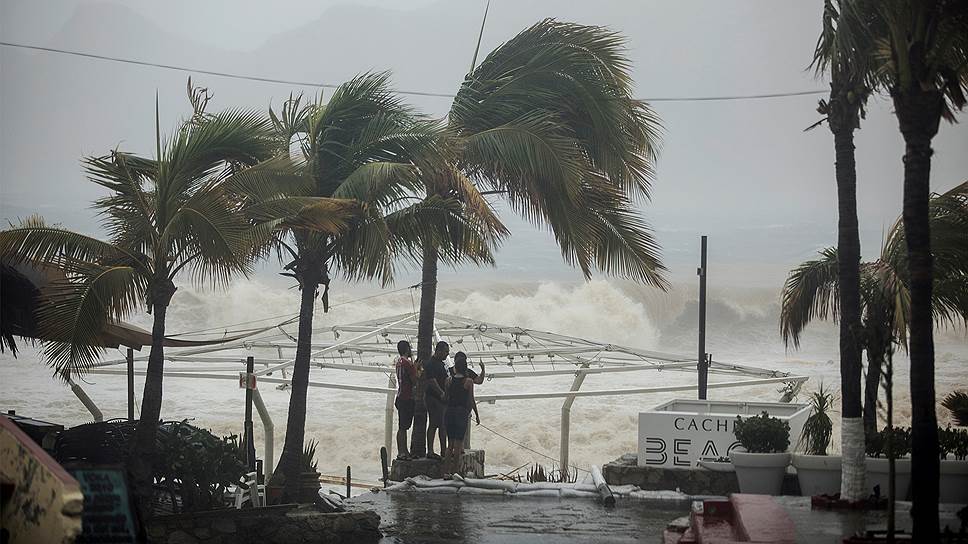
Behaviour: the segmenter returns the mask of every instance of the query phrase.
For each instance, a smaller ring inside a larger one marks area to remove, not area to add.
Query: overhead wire
[[[241,80],[308,87],[333,89],[338,88],[339,84],[295,80],[248,75],[167,64],[96,54],[64,49],[9,42],[0,42],[0,46],[60,54],[105,61],[191,73]],[[827,94],[828,90],[818,89],[789,92],[726,95],[712,96],[687,96],[683,97],[667,96],[640,98],[647,102],[692,102],[755,100]],[[442,98],[454,98],[456,94],[426,91],[400,90],[397,94]]]

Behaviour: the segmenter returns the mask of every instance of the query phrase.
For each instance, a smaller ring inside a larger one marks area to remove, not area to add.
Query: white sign
[[[811,409],[807,405],[782,403],[753,403],[716,401],[674,400],[658,406],[652,411],[639,413],[639,433],[638,466],[660,466],[670,468],[694,468],[700,459],[714,459],[720,457],[728,457],[731,451],[740,446],[733,433],[736,416],[748,417],[765,411],[772,416],[790,423],[790,449],[794,448]]]

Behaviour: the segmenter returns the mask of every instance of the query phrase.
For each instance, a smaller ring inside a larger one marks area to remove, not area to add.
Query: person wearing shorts
[[[453,374],[447,378],[445,386],[447,407],[445,413],[445,424],[448,443],[444,460],[444,474],[453,474],[460,471],[460,461],[463,451],[463,445],[467,430],[469,415],[473,407],[473,391],[475,380],[469,376],[466,353],[458,352],[455,356]]]
[[[445,453],[446,443],[446,436],[443,422],[446,405],[445,400],[444,386],[448,376],[445,361],[449,354],[449,345],[442,341],[436,344],[434,354],[424,363],[422,379],[425,394],[424,398],[428,416],[428,426],[426,438],[427,446],[427,452],[426,457],[432,459],[442,459],[441,455],[434,453],[434,440],[439,437],[441,453]]]
[[[407,432],[411,427],[413,422],[415,407],[414,390],[417,380],[416,368],[412,360],[412,350],[410,344],[406,340],[402,340],[397,344],[399,356],[394,360],[397,386],[396,398],[394,404],[398,413],[398,428],[396,437],[398,452],[397,459],[403,460],[411,458],[407,443]]]

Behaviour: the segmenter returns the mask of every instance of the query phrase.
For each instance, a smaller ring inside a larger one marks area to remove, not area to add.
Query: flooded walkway
[[[380,493],[365,493],[347,502],[349,509],[372,509],[381,516],[381,530],[385,536],[382,543],[434,543],[460,541],[486,543],[554,543],[599,542],[607,543],[660,542],[663,529],[671,520],[688,514],[688,504],[671,501],[622,500],[613,508],[606,508],[596,501],[585,499],[553,499],[530,497],[496,497],[430,493]]]

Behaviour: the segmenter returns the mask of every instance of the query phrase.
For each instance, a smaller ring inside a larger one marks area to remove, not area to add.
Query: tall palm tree
[[[862,325],[861,318],[860,244],[857,218],[854,131],[860,128],[866,102],[870,94],[870,41],[859,38],[855,25],[862,21],[860,17],[841,16],[842,12],[853,8],[849,0],[825,0],[822,30],[814,52],[813,65],[819,75],[830,72],[830,99],[820,101],[819,112],[823,115],[834,138],[835,164],[838,204],[838,242],[836,254],[839,258],[834,261],[838,278],[839,338],[841,389],[841,414],[842,422],[841,447],[843,454],[841,496],[850,502],[865,499],[864,431],[861,416]]]
[[[468,215],[465,202],[477,202],[471,193],[437,164],[444,149],[440,144],[439,124],[418,115],[393,94],[387,74],[366,74],[339,86],[327,103],[316,102],[300,107],[298,98],[288,100],[279,115],[270,110],[283,157],[287,156],[291,144],[298,141],[302,156],[289,179],[303,180],[280,192],[269,178],[250,184],[246,190],[253,200],[264,201],[271,195],[326,197],[355,200],[361,204],[358,215],[338,234],[292,223],[279,225],[270,247],[279,248],[293,258],[284,268],[300,284],[301,296],[297,342],[285,443],[277,471],[284,485],[283,500],[295,500],[304,438],[315,297],[321,296],[324,310],[328,310],[328,291],[331,271],[338,271],[346,280],[379,279],[385,284],[393,280],[395,258],[402,256],[418,259],[422,247],[439,247],[450,261],[492,262],[491,249],[504,230],[502,224]],[[277,212],[271,202],[257,208],[268,217]],[[433,179],[435,191],[427,192]]]
[[[44,333],[46,358],[65,379],[89,367],[101,351],[95,339],[106,322],[122,319],[142,306],[153,315],[152,337],[140,418],[131,455],[131,468],[142,514],[147,516],[151,487],[151,460],[162,400],[166,313],[176,289],[175,279],[186,274],[196,283],[225,284],[233,274],[250,272],[249,223],[238,213],[240,204],[226,187],[231,175],[272,155],[273,147],[268,121],[256,113],[238,109],[209,115],[196,102],[196,113],[168,139],[161,139],[156,111],[156,158],[146,158],[118,151],[83,161],[90,180],[108,191],[108,195],[96,200],[93,207],[102,214],[107,241],[46,224],[41,218],[30,218],[21,225],[0,233],[0,253],[18,260],[52,264],[66,273],[66,279],[54,285],[38,316],[38,326]]]
[[[896,344],[907,350],[911,318],[911,280],[907,267],[907,250],[902,219],[898,218],[890,230],[878,259],[860,265],[860,283],[862,326],[861,344],[867,351],[868,363],[864,408],[864,426],[867,433],[876,431],[878,388],[882,371]],[[968,182],[964,182],[945,193],[932,198],[930,204],[931,240],[935,261],[932,311],[936,322],[943,324],[968,323],[968,235]],[[842,319],[838,261],[839,253],[834,247],[820,250],[820,258],[802,263],[791,272],[782,290],[780,328],[784,342],[799,347],[800,334],[813,319]]]
[[[873,57],[879,62],[877,73],[881,86],[890,92],[905,145],[904,162],[904,204],[903,221],[908,252],[908,265],[911,282],[911,311],[909,347],[911,369],[913,534],[917,541],[932,541],[937,538],[938,524],[939,459],[934,374],[934,353],[932,311],[933,266],[929,214],[931,142],[938,130],[941,119],[954,120],[954,111],[964,108],[968,86],[968,3],[958,0],[858,0],[858,11],[873,16],[864,29],[879,45]]]
[[[449,162],[446,174],[460,180],[467,194],[500,194],[517,213],[535,224],[550,227],[566,262],[579,267],[587,278],[595,268],[666,289],[658,246],[649,228],[634,211],[633,198],[648,198],[660,132],[658,117],[645,103],[633,98],[629,59],[625,55],[625,40],[618,34],[601,27],[564,23],[549,19],[537,23],[490,53],[465,79],[452,103],[444,133]],[[427,359],[431,353],[437,284],[438,253],[434,246],[424,246],[420,315],[418,326],[418,360]],[[413,446],[419,448],[420,439],[415,433]],[[487,203],[474,200],[481,208]]]

